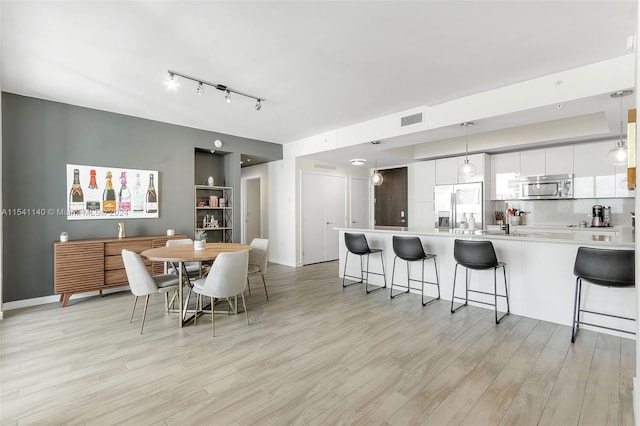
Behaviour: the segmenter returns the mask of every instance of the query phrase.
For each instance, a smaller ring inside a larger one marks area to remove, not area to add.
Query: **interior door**
[[[367,227],[369,224],[369,212],[370,208],[369,197],[369,189],[370,185],[368,179],[351,177],[351,192],[350,203],[351,221],[350,225],[353,227]]]
[[[250,179],[245,181],[245,243],[250,243],[255,238],[262,238],[261,225],[261,208],[260,201],[261,197],[260,184],[260,178]]]
[[[346,223],[346,179],[342,176],[332,176],[326,175],[324,178],[325,212],[325,261],[336,260],[339,256],[339,231],[335,230],[335,227],[345,227]]]
[[[326,226],[325,222],[324,205],[324,175],[302,172],[301,190],[302,194],[301,200],[302,230],[302,261],[304,265],[308,264],[322,262],[325,260],[325,230]]]
[[[408,180],[407,175],[407,167],[393,169],[379,170],[383,177],[383,182],[381,185],[374,187],[375,207],[375,219],[374,224],[377,226],[408,226],[407,207],[408,206],[407,195]]]

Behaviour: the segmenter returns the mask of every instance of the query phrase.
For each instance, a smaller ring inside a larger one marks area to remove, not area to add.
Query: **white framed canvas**
[[[159,218],[159,192],[158,171],[131,169],[85,165],[66,164],[66,214],[68,220],[116,219],[139,218]]]

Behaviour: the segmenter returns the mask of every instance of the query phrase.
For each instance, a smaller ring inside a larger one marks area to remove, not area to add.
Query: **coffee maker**
[[[594,227],[601,227],[605,226],[604,223],[604,207],[601,205],[593,205],[592,208],[592,221],[591,226]]]

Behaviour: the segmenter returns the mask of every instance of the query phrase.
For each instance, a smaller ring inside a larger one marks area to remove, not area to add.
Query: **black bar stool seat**
[[[393,298],[402,294],[408,293],[412,289],[417,290],[419,289],[411,286],[411,281],[422,283],[420,288],[422,299],[421,298],[422,307],[426,305],[440,299],[440,288],[436,260],[437,256],[434,254],[429,254],[425,253],[423,246],[419,237],[407,237],[393,236],[393,241],[394,259],[390,292],[390,297]],[[400,284],[394,283],[394,279],[396,262],[398,258],[405,261],[407,266],[407,282],[406,286]],[[425,261],[431,259],[433,260],[436,282],[425,281],[424,277]],[[410,273],[410,268],[411,262],[421,261],[422,267],[421,280],[412,279]],[[431,284],[437,287],[438,296],[430,299],[425,302],[424,295],[424,284]],[[407,290],[396,294],[392,293],[394,285]]]
[[[510,313],[507,285],[506,272],[506,263],[498,261],[492,241],[472,240],[462,240],[456,239],[454,242],[454,256],[456,263],[454,274],[453,292],[451,304],[451,313],[454,313],[461,308],[468,305],[468,301],[470,301],[494,307],[496,324],[499,324],[502,319]],[[469,289],[469,270],[493,270],[494,280],[494,292],[489,292]],[[459,297],[455,295],[455,289],[458,265],[465,267],[465,297]],[[497,269],[503,268],[504,284],[505,295],[497,293]],[[469,292],[489,295],[494,297],[493,303],[469,298]],[[498,319],[498,297],[503,297],[506,301],[506,312]],[[463,304],[454,309],[454,303],[455,299],[465,300]]]
[[[347,251],[345,258],[345,261],[342,284],[344,288],[352,285],[364,283],[365,285],[365,290],[367,294],[387,287],[384,265],[383,250],[379,249],[370,248],[364,234],[345,233],[345,243]],[[360,257],[360,271],[361,273],[359,277],[346,274],[349,252]],[[380,258],[382,267],[382,273],[376,272],[371,272],[369,269],[369,256],[372,254],[380,254]],[[375,275],[382,276],[384,280],[384,286],[372,286],[377,287],[369,291],[369,275]],[[360,281],[345,285],[345,277],[354,278],[359,278]],[[366,270],[363,265],[363,256],[366,256]]]
[[[586,313],[632,321],[636,318],[623,317],[610,313],[589,310],[581,308],[582,285],[583,281],[596,285],[612,288],[620,288],[635,287],[635,250],[600,249],[584,247],[579,247],[577,253],[574,266],[574,274],[576,278],[576,284],[571,341],[574,342],[579,330],[580,324],[632,334],[636,334],[630,331],[586,322],[580,319],[580,313]]]

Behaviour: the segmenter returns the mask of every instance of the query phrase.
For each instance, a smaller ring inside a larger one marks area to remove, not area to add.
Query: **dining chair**
[[[249,326],[248,312],[246,306],[244,295],[244,290],[247,284],[247,277],[249,254],[247,250],[233,252],[224,252],[219,254],[214,261],[206,278],[202,278],[195,281],[193,290],[198,295],[195,308],[202,307],[202,296],[209,296],[211,303],[212,329],[213,337],[215,337],[215,299],[226,299],[230,303],[229,298],[239,295],[241,296],[247,322]],[[196,325],[197,315],[197,311],[194,320],[194,326]]]
[[[251,242],[252,249],[249,253],[247,284],[247,290],[251,296],[250,283],[250,278],[251,276],[260,274],[262,278],[264,288],[267,301],[268,303],[269,299],[264,275],[267,271],[268,257],[268,251],[269,239],[255,238]]]
[[[130,319],[130,324],[132,321],[137,301],[139,296],[145,296],[145,302],[140,333],[142,335],[149,301],[149,296],[153,294],[164,293],[166,307],[168,310],[168,291],[178,291],[179,279],[176,275],[170,274],[166,274],[151,276],[140,256],[136,253],[127,249],[123,249],[121,253],[125,269],[131,292],[135,296]]]
[[[202,278],[203,272],[203,267],[202,262],[183,262],[183,273],[184,285],[188,285],[188,292],[184,304],[184,314],[186,317],[186,310],[188,306],[193,286],[192,281],[198,278]],[[189,238],[183,239],[171,239],[166,241],[166,246],[189,245],[193,245],[193,240]],[[172,262],[167,262],[167,273],[178,275],[179,273],[178,268],[179,266]]]

